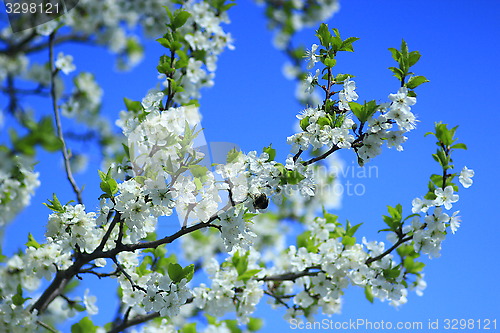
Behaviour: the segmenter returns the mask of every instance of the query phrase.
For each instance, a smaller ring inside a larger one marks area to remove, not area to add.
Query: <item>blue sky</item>
[[[386,100],[388,94],[397,91],[398,83],[387,69],[393,62],[387,48],[399,47],[402,37],[406,40],[411,50],[419,50],[423,56],[415,69],[416,73],[427,77],[431,82],[418,88],[418,101],[413,109],[420,121],[417,129],[410,133],[403,153],[387,149],[370,163],[378,168],[378,177],[350,179],[363,185],[366,192],[363,196],[345,196],[340,210],[336,211],[342,222],[347,218],[353,223],[365,222],[359,233],[365,233],[369,238],[383,240],[384,235],[377,235],[387,206],[401,203],[408,213],[413,198],[425,194],[428,177],[440,169],[430,156],[435,150],[433,138],[423,136],[438,121],[459,126],[458,138],[469,146],[469,151],[457,151],[454,158],[456,167],[466,166],[475,170],[474,185],[469,189],[460,191],[460,201],[455,207],[460,210],[463,222],[457,234],[448,236],[443,244],[442,257],[437,259],[425,259],[427,288],[422,298],[410,293],[408,303],[397,310],[381,302],[367,303],[361,290],[351,288],[345,293],[343,313],[330,319],[340,322],[365,318],[372,321],[420,321],[426,327],[428,320],[461,319],[499,319],[498,314],[500,290],[498,281],[500,220],[495,212],[498,205],[497,188],[500,184],[496,175],[499,161],[495,127],[500,120],[498,103],[494,99],[500,87],[498,83],[499,72],[500,2],[492,0],[479,1],[393,1],[343,0],[339,11],[329,23],[330,27],[337,27],[343,36],[361,37],[355,44],[355,53],[339,55],[337,71],[356,75],[357,91],[361,100]],[[242,1],[229,12],[233,23],[226,28],[234,35],[236,50],[224,52],[220,59],[214,87],[203,92],[201,107],[205,135],[208,141],[237,142],[244,151],[258,150],[272,142],[282,159],[289,151],[285,138],[292,134],[296,114],[302,109],[294,100],[295,83],[287,80],[281,74],[285,57],[271,46],[272,33],[266,30],[262,9],[249,1]],[[71,44],[59,49],[74,55],[78,70],[92,71],[105,90],[103,109],[112,120],[123,107],[122,97],[140,100],[149,88],[156,84],[155,66],[162,49],[153,43],[147,43],[145,60],[131,73],[113,72],[113,57],[103,50]],[[59,155],[42,153],[42,162],[36,167],[42,174],[42,187],[33,201],[34,207],[20,215],[19,219],[7,229],[4,244],[4,253],[13,253],[26,239],[25,232],[29,229],[41,238],[48,211],[40,205],[55,191],[68,200],[72,199],[68,185],[54,177],[53,165],[60,163]],[[88,207],[97,206],[98,186],[94,159],[88,174],[77,178],[79,184],[88,184],[84,196]],[[280,317],[284,311],[270,312],[266,305],[257,311],[267,322],[264,332],[292,330]],[[315,42],[313,28],[299,34],[299,39],[308,46]],[[354,154],[347,152],[340,157],[352,168]],[[98,304],[103,311],[107,305],[101,297]],[[108,315],[114,314],[114,305],[110,304]],[[106,317],[100,314],[96,319],[105,321]]]

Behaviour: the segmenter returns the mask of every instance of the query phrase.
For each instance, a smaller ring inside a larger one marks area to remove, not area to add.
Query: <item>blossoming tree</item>
[[[472,185],[472,169],[454,170],[452,154],[467,147],[455,139],[456,127],[435,123],[436,153],[432,155],[438,164],[425,192],[417,196],[408,206],[411,214],[403,214],[403,205],[389,206],[387,215],[381,218],[380,230],[387,234],[388,244],[360,236],[360,225],[342,224],[327,208],[328,194],[323,190],[336,182],[335,175],[317,172],[339,149],[349,150],[359,166],[368,163],[386,147],[402,150],[408,132],[415,128],[417,120],[412,110],[417,101],[416,88],[429,80],[411,71],[420,58],[419,51],[411,51],[404,40],[398,48],[389,48],[396,65],[390,68],[396,83],[385,104],[374,100],[359,103],[353,75],[335,72],[338,53],[353,52],[357,38],[344,36],[324,23],[337,9],[337,1],[328,0],[279,2],[263,0],[270,25],[276,31],[275,46],[291,59],[286,72],[298,82],[298,98],[305,106],[298,116],[300,131],[287,138],[291,150],[285,161],[276,161],[276,151],[270,146],[248,152],[229,150],[223,163],[211,163],[196,140],[200,133],[200,89],[212,86],[219,54],[233,45],[231,35],[224,30],[233,4],[224,0],[186,1],[103,1],[81,0],[77,7],[57,19],[15,34],[8,27],[1,31],[0,76],[2,91],[8,98],[5,119],[16,123],[7,142],[0,147],[0,226],[4,226],[29,205],[31,196],[40,184],[35,167],[37,147],[63,153],[65,177],[72,187],[75,201],[62,205],[56,193],[46,204],[49,212],[44,240],[28,235],[27,246],[13,257],[0,257],[0,326],[11,332],[55,331],[59,323],[70,321],[80,311],[87,315],[72,324],[72,332],[119,332],[131,327],[147,332],[257,331],[262,323],[252,315],[259,303],[266,298],[275,307],[286,307],[286,318],[313,318],[317,313],[332,314],[340,311],[343,292],[349,285],[363,288],[368,301],[381,300],[397,306],[406,303],[409,290],[420,294],[425,287],[421,256],[438,257],[445,235],[456,232],[461,222],[453,206],[458,200],[459,183],[466,188]],[[69,41],[103,45],[116,53],[119,66],[133,66],[142,56],[141,40],[130,33],[138,25],[166,49],[156,66],[161,84],[139,101],[125,100],[126,111],[121,111],[116,123],[122,131],[115,133],[100,112],[102,92],[91,73],[77,73],[72,89],[65,89],[61,77],[76,71],[72,55],[54,51]],[[99,172],[101,196],[87,199],[88,207],[100,205],[96,212],[83,205],[83,186],[72,176],[78,157],[69,146],[62,124],[71,118],[97,139],[103,155],[103,168]],[[76,296],[89,275],[116,281],[119,310],[104,327],[96,327],[91,318],[98,310],[91,288]],[[295,33],[305,25],[316,25],[317,42],[306,50],[293,46]],[[37,118],[24,103],[26,95],[50,99],[52,113]],[[157,232],[158,219],[171,216],[175,210],[181,223],[177,231],[169,235]],[[48,56],[41,64],[30,61],[35,53],[42,51]],[[168,246],[176,241],[182,243],[182,253],[172,253]],[[282,227],[283,220],[293,220],[296,231]],[[289,244],[285,231],[299,236]],[[227,314],[235,314],[236,320],[221,319]],[[199,319],[204,318],[204,327],[196,326]]]

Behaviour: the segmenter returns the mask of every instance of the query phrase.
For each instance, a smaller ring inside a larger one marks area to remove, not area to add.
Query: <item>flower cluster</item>
[[[34,194],[35,190],[39,187],[40,183],[38,179],[39,173],[33,171],[32,163],[27,157],[19,156],[12,158],[8,157],[7,153],[0,149],[0,159],[2,162],[0,165],[0,228],[4,226],[9,222],[24,208],[30,204],[31,198]]]
[[[412,201],[412,212],[417,214],[422,213],[426,214],[422,223],[420,216],[412,218],[412,224],[404,229],[405,233],[412,233],[415,251],[427,254],[431,257],[440,257],[441,243],[446,238],[446,229],[449,227],[452,233],[456,232],[460,225],[460,216],[456,216],[460,211],[456,211],[450,216],[442,210],[451,210],[452,204],[458,201],[459,197],[454,191],[453,187],[450,185],[443,189],[438,188],[434,190],[435,200],[416,198]],[[461,178],[460,180],[466,189],[472,184],[472,180],[469,176],[467,179]],[[469,175],[473,175],[474,171],[464,167],[461,174],[462,176],[465,171]],[[429,211],[433,209],[432,213]]]
[[[307,314],[311,316],[321,308],[323,314],[332,314],[341,312],[342,296],[346,288],[350,285],[369,288],[374,297],[390,301],[392,305],[398,305],[406,303],[407,291],[403,282],[404,278],[402,271],[396,276],[389,276],[388,271],[396,269],[398,265],[392,255],[385,256],[380,260],[367,264],[368,259],[381,255],[386,249],[383,242],[367,242],[363,237],[363,243],[348,245],[342,239],[332,238],[331,235],[339,231],[337,224],[328,219],[322,218],[316,218],[307,224],[312,236],[308,248],[291,246],[275,261],[277,265],[273,268],[266,271],[267,275],[277,277],[291,273],[286,272],[297,272],[297,277],[290,281],[271,286],[275,295],[295,295],[293,302],[294,306],[289,308],[286,318]],[[317,251],[310,251],[310,247],[314,247]]]
[[[337,0],[317,0],[313,1],[297,0],[286,4],[280,2],[269,0],[257,0],[257,2],[266,6],[270,27],[277,30],[274,40],[275,47],[279,49],[284,50],[290,42],[292,35],[306,27],[312,26],[318,22],[327,20],[335,13],[339,10],[339,4]]]
[[[134,313],[159,312],[161,316],[174,317],[179,314],[181,305],[184,305],[191,294],[186,285],[187,281],[184,279],[178,283],[174,283],[168,275],[164,275],[159,273],[154,272],[140,277],[132,272],[130,281],[124,278],[119,279],[120,285],[124,293],[123,300],[127,305],[132,307]],[[147,289],[141,290],[137,286],[132,284],[131,281],[137,281],[143,286],[147,286]]]
[[[313,108],[309,107],[296,117],[300,120],[300,126],[303,131],[288,137],[288,143],[292,145],[292,152],[306,151],[310,146],[315,150],[322,148],[351,148],[352,144],[359,135],[355,131],[355,123],[351,118],[351,114],[358,116],[357,110],[351,110],[351,103],[359,98],[355,90],[356,86],[354,81],[347,77],[343,83],[343,88],[338,94],[338,112],[333,114],[326,112],[324,107]],[[411,110],[411,106],[416,103],[416,98],[408,95],[407,87],[403,87],[395,94],[389,94],[390,104],[373,105],[380,114],[376,117],[372,116],[368,118],[368,128],[361,138],[363,143],[354,149],[363,163],[380,154],[382,145],[385,141],[389,147],[395,147],[399,151],[403,150],[402,144],[407,138],[403,134],[415,128],[416,119]],[[308,51],[309,67],[313,66],[318,61],[318,55],[314,54],[318,45],[313,45],[312,50]],[[317,74],[311,80],[310,88],[317,85]],[[389,130],[397,123],[398,130]],[[363,120],[360,126],[364,126],[365,119]],[[355,105],[361,108],[360,104]]]
[[[311,147],[314,149],[318,149],[324,146],[330,148],[334,145],[343,148],[350,148],[351,144],[354,140],[354,136],[350,134],[350,130],[354,124],[353,120],[348,117],[339,116],[335,121],[335,125],[325,124],[326,119],[326,114],[323,110],[319,110],[315,108],[308,108],[296,117],[301,121],[301,126],[304,130],[303,132],[297,133],[287,138],[288,143],[292,145],[292,153],[296,153],[301,150],[306,151]]]
[[[95,216],[94,212],[86,213],[84,206],[79,204],[74,206],[68,205],[64,207],[64,211],[60,213],[52,213],[49,218],[45,235],[49,241],[58,244],[63,252],[69,252],[76,247],[83,251],[90,253],[96,248],[104,233],[101,229],[97,227]]]
[[[213,79],[217,64],[217,60],[219,56],[226,48],[233,49],[231,34],[226,32],[222,29],[221,24],[230,22],[227,13],[221,11],[205,2],[187,1],[182,8],[191,14],[187,21],[180,29],[180,33],[184,36],[185,42],[193,54],[188,60],[187,67],[184,73],[177,71],[173,79],[181,82],[183,89],[175,95],[175,101],[179,103],[187,103],[191,100],[200,98],[200,89],[203,87],[211,87],[214,83]],[[160,73],[159,78],[165,78],[163,85],[167,88],[172,85],[172,78]],[[202,57],[198,56],[201,54],[205,55]]]
[[[373,117],[369,120],[369,124],[367,134],[363,139],[363,146],[357,151],[358,155],[363,161],[367,161],[381,153],[381,147],[385,141],[389,147],[395,147],[399,151],[403,150],[402,144],[408,139],[403,134],[415,128],[416,119],[414,115],[411,111],[411,106],[416,103],[416,97],[408,97],[408,90],[405,86],[398,90],[398,93],[389,95],[389,98],[392,102],[388,105],[381,105],[379,108],[380,115]],[[391,130],[395,122],[399,130]]]
[[[210,260],[204,268],[211,277],[212,283],[208,288],[203,282],[200,286],[193,289],[194,301],[195,305],[210,315],[220,317],[229,312],[236,312],[238,321],[243,324],[247,323],[250,315],[255,311],[255,307],[259,302],[263,295],[263,282],[252,279],[246,281],[238,277],[242,274],[240,274],[232,261],[232,257],[229,257],[222,266],[214,259]],[[258,270],[259,268],[257,261],[259,257],[255,251],[251,251],[248,257],[247,269],[252,270]],[[232,255],[238,255],[238,251]]]
[[[72,72],[76,69],[76,67],[73,63],[73,57],[70,55],[64,55],[61,51],[58,55],[57,59],[55,62],[55,67],[60,70],[65,74],[67,75]]]

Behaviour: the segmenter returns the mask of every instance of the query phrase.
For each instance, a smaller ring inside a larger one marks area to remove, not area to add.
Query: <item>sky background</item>
[[[461,210],[462,226],[455,235],[449,235],[443,244],[442,257],[430,260],[426,258],[425,276],[428,286],[421,298],[410,292],[408,304],[396,309],[378,301],[370,305],[359,288],[349,288],[346,292],[342,314],[331,317],[334,322],[364,319],[374,322],[387,321],[408,321],[423,322],[425,328],[429,320],[460,319],[499,319],[499,234],[498,161],[497,128],[500,120],[498,103],[495,98],[499,90],[500,18],[500,2],[495,0],[469,1],[344,0],[338,13],[327,23],[339,29],[343,37],[353,36],[361,38],[354,46],[356,52],[339,55],[335,71],[354,75],[360,100],[386,101],[388,94],[398,91],[398,83],[387,67],[395,65],[387,48],[399,46],[403,37],[411,49],[420,51],[423,56],[414,69],[417,75],[425,75],[431,82],[417,88],[418,100],[413,109],[420,121],[416,130],[411,132],[402,152],[386,149],[369,164],[377,167],[378,175],[368,178],[349,177],[343,180],[362,185],[365,191],[363,196],[344,196],[341,209],[334,211],[343,222],[347,218],[354,224],[365,222],[358,234],[366,234],[369,239],[385,240],[375,232],[383,225],[381,217],[386,211],[386,205],[401,204],[409,215],[412,199],[425,194],[429,175],[439,171],[439,166],[430,156],[435,150],[433,137],[423,137],[437,121],[459,126],[458,138],[469,146],[469,150],[455,152],[454,159],[457,171],[465,165],[475,170],[474,185],[466,191],[461,188],[459,203],[452,208]],[[286,57],[272,46],[273,33],[266,29],[262,8],[249,1],[241,1],[229,11],[232,23],[224,29],[234,34],[236,50],[224,52],[220,58],[214,87],[203,91],[201,102],[204,132],[208,141],[236,142],[244,151],[259,150],[271,143],[278,151],[278,157],[284,160],[289,150],[285,138],[292,134],[296,115],[302,109],[294,100],[295,83],[284,78],[281,71]],[[147,43],[144,61],[129,73],[120,73],[114,70],[114,57],[103,49],[77,45],[68,45],[56,49],[73,55],[77,70],[92,71],[104,90],[103,110],[112,120],[123,107],[122,97],[140,100],[150,88],[156,85],[156,63],[163,50],[153,42]],[[54,166],[60,163],[60,155],[40,152],[40,162],[36,169],[41,173],[42,185],[29,208],[5,231],[4,254],[12,254],[25,242],[28,229],[40,240],[49,211],[40,204],[56,192],[63,202],[73,199],[67,183],[59,179],[63,171],[54,171]],[[92,158],[88,173],[77,177],[78,184],[86,184],[85,203],[89,208],[96,207],[98,193],[97,158]],[[285,311],[269,311],[269,306],[261,306],[255,315],[263,317],[267,325],[262,332],[293,331],[281,317]],[[99,324],[109,321],[115,310],[115,302],[104,298],[104,291],[114,284],[105,282],[101,288],[91,290],[100,297],[97,303],[102,312],[94,318]],[[312,28],[299,33],[299,38],[307,47],[316,42]],[[340,155],[346,165],[355,169],[355,156],[351,151]],[[179,226],[175,219],[171,225],[160,226],[168,234]],[[3,96],[0,105],[4,108],[6,102]]]

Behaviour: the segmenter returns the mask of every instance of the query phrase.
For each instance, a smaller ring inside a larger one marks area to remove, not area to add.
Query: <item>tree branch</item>
[[[257,279],[257,280],[264,281],[294,281],[301,277],[308,276],[314,276],[318,275],[321,271],[317,271],[311,272],[310,269],[317,268],[319,269],[319,267],[310,267],[301,272],[293,272],[276,275],[270,276],[266,276],[262,278]]]
[[[372,258],[368,258],[365,262],[366,265],[368,265],[375,261],[377,261],[383,258],[389,254],[398,247],[402,244],[414,238],[412,237],[414,236],[409,236],[405,238],[404,239],[404,236],[400,237],[396,243],[387,250],[381,254],[377,256]]]
[[[72,265],[67,270],[59,270],[51,283],[35,303],[31,306],[30,311],[37,310],[39,314],[43,312],[55,298],[61,294],[68,283],[80,272],[82,267],[93,260],[100,258],[108,258],[112,259],[122,252],[133,252],[139,249],[155,248],[161,245],[171,243],[177,239],[189,233],[203,228],[210,227],[221,228],[211,223],[219,217],[214,215],[209,221],[196,224],[189,227],[183,228],[171,235],[155,241],[145,242],[133,244],[119,244],[114,248],[110,250],[104,251],[96,249],[92,254],[81,253]]]
[[[50,95],[51,95],[53,111],[56,124],[57,134],[62,144],[62,151],[64,160],[64,164],[67,178],[70,183],[77,198],[78,204],[83,204],[81,190],[78,186],[75,181],[71,170],[70,161],[70,155],[64,139],[64,138],[59,110],[57,103],[57,99],[55,85],[55,78],[58,71],[54,69],[54,48],[55,30],[49,37],[49,60],[51,76],[51,80]]]
[[[143,315],[139,315],[132,318],[123,322],[119,325],[115,327],[108,331],[108,333],[117,333],[121,332],[130,327],[133,326],[143,323],[158,317],[160,316],[160,312],[154,312],[154,313]]]

